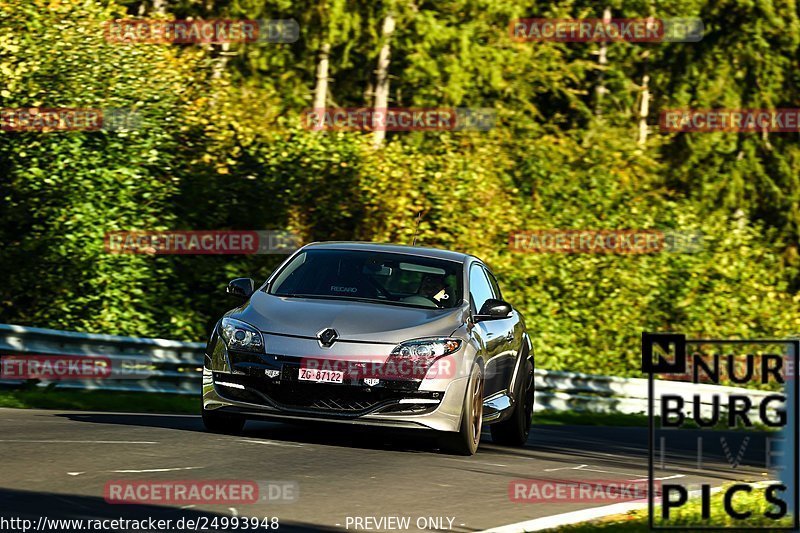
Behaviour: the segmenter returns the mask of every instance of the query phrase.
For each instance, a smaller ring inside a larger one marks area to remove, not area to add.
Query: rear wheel
[[[219,413],[202,408],[202,417],[203,423],[207,431],[216,433],[233,434],[237,434],[241,432],[245,423],[245,418],[239,415],[224,413]]]
[[[484,381],[482,368],[476,364],[471,371],[463,406],[460,428],[459,432],[446,432],[440,438],[440,445],[443,450],[460,455],[472,455],[476,453],[479,444],[482,426]]]
[[[519,392],[515,399],[514,410],[508,419],[490,426],[493,443],[510,446],[523,446],[527,441],[531,426],[534,401],[534,381],[533,366],[530,360],[526,360],[524,368],[523,378]]]

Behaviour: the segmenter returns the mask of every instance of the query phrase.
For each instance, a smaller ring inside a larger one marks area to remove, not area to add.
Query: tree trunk
[[[228,61],[231,54],[230,49],[230,43],[224,42],[218,45],[209,44],[209,49],[213,50],[215,46],[219,46],[219,52],[213,63],[211,75],[212,80],[221,78],[225,70]]]
[[[382,38],[383,44],[379,53],[376,75],[375,100],[374,109],[385,113],[388,106],[389,86],[389,78],[388,71],[390,63],[390,56],[391,50],[390,43],[390,39],[395,27],[395,20],[391,14],[387,14],[383,21],[382,34]],[[377,148],[381,146],[385,137],[385,128],[378,128],[373,132],[374,138],[374,146]]]
[[[607,90],[604,84],[604,71],[607,64],[607,44],[605,41],[601,43],[598,62],[601,68],[600,69],[598,79],[598,84],[596,87],[595,115],[600,116],[602,115],[602,109],[601,104],[604,96]],[[603,18],[603,22],[607,24],[611,22],[611,11],[608,7],[604,9]]]
[[[371,80],[369,80],[365,88],[363,95],[363,100],[367,106],[371,105],[374,100],[374,86]]]
[[[650,98],[649,85],[649,58],[650,54],[649,50],[645,50],[642,55],[643,61],[643,74],[641,86],[640,105],[638,112],[639,120],[639,127],[638,144],[643,147],[646,143],[648,134],[647,117],[649,113],[649,102]],[[652,16],[647,19],[647,30],[653,28],[655,24],[655,20]]]
[[[152,5],[152,13],[159,14],[166,14],[167,0],[153,0]]]
[[[645,50],[642,55],[643,61],[643,75],[642,80],[638,114],[639,118],[639,124],[638,145],[645,146],[648,134],[647,117],[649,113],[649,102],[650,98],[649,85],[649,71],[648,67],[649,57],[649,50]],[[652,18],[648,20],[648,27],[654,23]]]
[[[639,115],[639,131],[638,144],[642,146],[646,144],[647,137],[648,133],[647,118],[649,111],[649,101],[650,97],[649,88],[649,75],[645,73],[642,80],[642,88]]]
[[[319,62],[317,66],[313,108],[317,110],[324,108],[326,105],[328,86],[328,80],[330,44],[326,42],[320,46]]]

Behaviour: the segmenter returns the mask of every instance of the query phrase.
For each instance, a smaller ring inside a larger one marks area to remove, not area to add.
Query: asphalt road
[[[509,482],[519,478],[620,481],[647,478],[647,428],[618,428],[566,426],[535,426],[526,447],[516,450],[493,445],[487,432],[477,455],[470,457],[456,457],[439,452],[431,442],[413,435],[335,426],[300,426],[250,421],[241,437],[204,433],[199,416],[122,414],[0,409],[0,448],[3,460],[0,481],[0,517],[40,518],[189,518],[202,516],[279,517],[280,530],[390,530],[394,525],[364,522],[356,529],[355,517],[409,517],[412,530],[417,530],[417,520],[440,516],[439,528],[434,520],[426,529],[473,531],[606,504],[554,501],[545,504],[510,502]],[[230,480],[285,481],[295,483],[299,490],[296,502],[243,505],[193,505],[186,508],[158,505],[106,504],[103,489],[109,480]],[[657,468],[655,476],[687,483],[706,482],[718,487],[725,479],[766,480],[764,436],[753,435],[743,447],[743,433],[705,435],[702,466],[697,463],[695,436],[687,432],[666,434],[663,469]],[[744,448],[742,463],[733,470],[726,457],[720,438],[724,437],[732,456]]]

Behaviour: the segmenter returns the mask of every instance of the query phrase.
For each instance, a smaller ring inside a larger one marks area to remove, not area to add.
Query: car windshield
[[[297,255],[279,274],[268,292],[276,296],[323,298],[364,301],[429,308],[453,308],[462,300],[462,262],[425,258],[407,254],[365,251],[323,249],[309,249]]]

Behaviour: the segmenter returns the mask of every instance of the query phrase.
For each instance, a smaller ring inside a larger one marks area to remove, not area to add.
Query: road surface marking
[[[586,468],[581,471],[587,471],[594,472],[611,474],[615,474],[627,476],[636,476],[642,474],[636,473],[604,470],[596,468]]]
[[[544,469],[545,472],[552,472],[562,470],[579,470],[588,466],[590,466],[585,464],[584,464],[573,467],[562,467],[558,468]]]
[[[298,448],[303,447],[303,445],[276,441],[268,440],[252,440],[240,439],[239,442],[250,443],[279,446],[288,447],[293,447]]]
[[[479,464],[478,465],[492,466],[499,467],[507,467],[507,465],[495,463],[490,463],[471,460],[460,459],[448,458],[446,457],[447,460],[456,461],[473,465]]]
[[[593,472],[624,475],[636,476],[636,473],[625,472],[604,470],[597,468],[590,468],[591,465],[582,464],[574,467],[568,467],[548,469],[544,469],[545,472],[550,472],[562,470],[577,470]]]
[[[106,472],[119,473],[141,473],[162,472],[188,470],[201,469],[206,467],[178,467],[174,468],[168,468],[148,469],[136,470],[132,469],[124,470],[112,470]]]
[[[653,478],[653,481],[660,481],[664,480],[675,479],[684,477],[686,476],[681,474],[677,474],[675,475]],[[629,482],[644,482],[649,480],[646,478],[640,478],[642,479],[638,479],[626,480]]]

